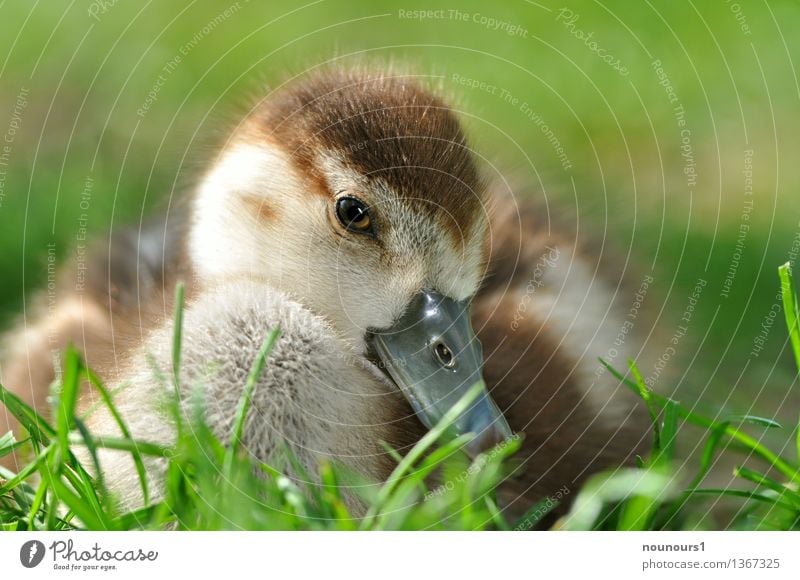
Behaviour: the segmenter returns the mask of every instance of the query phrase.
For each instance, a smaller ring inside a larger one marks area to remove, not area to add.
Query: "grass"
[[[510,521],[497,504],[495,492],[507,474],[520,440],[515,437],[469,464],[460,450],[466,438],[442,441],[442,435],[479,392],[477,384],[404,458],[389,448],[398,464],[386,482],[376,485],[334,463],[322,462],[315,480],[287,449],[274,465],[254,462],[240,444],[254,385],[279,334],[277,329],[268,333],[245,384],[228,446],[211,432],[205,422],[202,391],[193,391],[188,412],[182,412],[176,395],[173,411],[177,432],[175,444],[166,447],[132,439],[108,391],[71,348],[66,353],[61,383],[55,391],[52,425],[6,389],[0,388],[0,398],[24,427],[27,437],[17,441],[10,433],[0,437],[0,456],[28,451],[32,459],[17,473],[0,470],[0,528],[7,530],[262,529],[303,530],[518,530],[534,528],[557,502],[540,502],[518,521]],[[647,457],[639,458],[638,466],[592,476],[578,493],[568,513],[556,522],[556,528],[570,530],[646,530],[697,528],[695,514],[710,502],[733,501],[737,508],[727,527],[742,529],[800,530],[800,425],[796,427],[797,456],[790,458],[768,448],[750,431],[783,428],[773,420],[751,415],[713,419],[697,413],[676,401],[651,392],[632,360],[627,377],[607,364],[609,370],[642,398],[651,413],[653,444]],[[146,502],[140,510],[124,511],[104,484],[98,449],[111,448],[132,454]],[[79,387],[84,380],[97,389],[118,423],[122,436],[118,438],[93,437],[76,411]],[[779,269],[786,320],[797,367],[800,374],[800,320],[791,272],[788,264]],[[687,433],[688,424],[705,430],[705,443],[693,476],[688,478],[676,453],[676,441]],[[760,461],[758,470],[739,463],[732,472],[738,487],[704,487],[702,483],[720,455]],[[151,456],[168,462],[163,490],[155,501],[143,464]],[[182,300],[178,289],[173,355],[173,381],[179,382]],[[354,516],[345,489],[354,491],[367,507],[364,517]],[[96,477],[78,461],[74,449],[80,445],[88,450]]]

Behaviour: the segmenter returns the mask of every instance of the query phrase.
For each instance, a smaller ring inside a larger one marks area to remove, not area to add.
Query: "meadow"
[[[242,434],[256,383],[280,334],[280,328],[269,331],[244,383],[230,439],[222,442],[206,423],[202,386],[191,387],[189,401],[182,400],[180,385],[183,287],[177,289],[171,377],[153,375],[171,395],[165,406],[176,431],[174,444],[166,445],[134,439],[114,402],[114,395],[83,362],[73,347],[65,353],[63,378],[54,390],[54,425],[1,386],[0,399],[24,427],[28,437],[17,441],[10,433],[0,439],[0,456],[31,446],[34,458],[15,473],[0,466],[0,527],[6,531],[57,530],[400,530],[523,531],[546,528],[564,530],[695,530],[699,529],[800,530],[800,420],[795,427],[796,446],[789,457],[768,447],[747,431],[786,430],[773,419],[751,415],[709,418],[649,389],[633,359],[629,361],[630,379],[609,364],[605,367],[641,397],[651,417],[652,447],[648,456],[637,458],[637,466],[593,475],[572,499],[567,486],[542,499],[513,521],[497,498],[500,487],[514,471],[513,454],[519,447],[519,436],[513,436],[469,462],[461,449],[473,436],[447,437],[447,430],[478,396],[484,385],[476,383],[404,457],[387,445],[386,449],[398,463],[385,483],[370,481],[334,462],[322,461],[317,475],[310,473],[286,446],[275,465],[255,461],[242,445]],[[128,510],[106,486],[98,450],[104,447],[130,454],[137,468],[143,506]],[[82,380],[94,387],[118,424],[121,437],[96,437],[85,425],[91,408],[79,414],[77,402]],[[800,373],[800,312],[789,264],[780,267],[782,297],[793,355]],[[687,435],[681,425],[691,424],[705,431],[702,455],[688,484],[675,475],[690,467],[677,453],[679,439]],[[703,486],[720,453],[739,462],[733,474],[741,488]],[[144,458],[165,462],[163,489],[155,490]],[[728,500],[737,506],[725,519],[706,503]],[[547,515],[568,499],[572,501],[569,512],[545,526]],[[87,449],[92,466],[80,461],[74,450],[78,446]],[[744,464],[757,462],[759,470]]]

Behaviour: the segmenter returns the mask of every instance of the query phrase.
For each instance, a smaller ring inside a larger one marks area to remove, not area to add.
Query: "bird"
[[[517,463],[501,491],[510,513],[522,513],[557,490],[575,491],[592,473],[633,463],[647,446],[647,416],[634,396],[598,363],[626,325],[619,263],[577,236],[573,226],[555,223],[534,192],[516,195],[508,185],[487,178],[447,96],[419,75],[392,67],[318,67],[261,97],[236,125],[187,196],[179,218],[157,219],[143,229],[114,234],[90,258],[86,291],[68,290],[55,312],[41,304],[33,316],[7,333],[0,372],[4,384],[44,410],[48,385],[55,377],[51,353],[71,341],[107,382],[128,385],[117,394],[120,410],[134,423],[133,434],[168,443],[171,431],[150,404],[155,383],[144,360],[150,356],[162,367],[170,363],[172,289],[180,280],[187,290],[181,376],[206,384],[211,427],[227,439],[246,373],[267,331],[277,326],[282,332],[256,391],[244,438],[247,448],[262,461],[269,460],[281,439],[292,441],[308,467],[326,455],[348,462],[376,482],[387,478],[393,462],[380,444],[381,440],[403,453],[419,440],[476,381],[485,383],[477,401],[455,421],[456,432],[474,434],[467,450],[473,457],[517,433],[523,436]],[[113,487],[131,504],[137,502],[133,465],[108,470],[119,480]],[[89,424],[101,429],[114,428],[102,412]],[[634,352],[629,338],[618,350]]]

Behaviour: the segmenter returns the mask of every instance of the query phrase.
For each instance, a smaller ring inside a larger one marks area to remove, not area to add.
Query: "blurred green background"
[[[474,143],[500,171],[563,207],[563,211],[629,254],[634,281],[653,275],[645,306],[659,318],[648,347],[661,354],[681,325],[686,327],[669,365],[672,377],[656,381],[657,390],[699,402],[705,410],[749,411],[793,421],[800,406],[780,309],[776,311],[777,266],[788,260],[800,228],[800,86],[794,64],[800,57],[800,7],[795,1],[633,2],[364,2],[329,0],[310,2],[135,2],[126,0],[12,2],[0,3],[0,238],[0,313],[5,324],[21,312],[24,299],[46,282],[48,246],[63,260],[74,252],[84,227],[90,237],[138,220],[161,206],[197,173],[225,127],[248,98],[300,71],[337,57],[346,62],[355,56],[411,62],[456,94]],[[681,321],[698,280],[707,281],[688,325]]]

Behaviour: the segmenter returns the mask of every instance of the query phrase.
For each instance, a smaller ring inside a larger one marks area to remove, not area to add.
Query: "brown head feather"
[[[459,240],[482,212],[483,183],[457,116],[443,99],[424,86],[415,75],[357,70],[328,70],[292,83],[278,91],[255,110],[248,123],[249,127],[271,142],[280,144],[289,154],[296,168],[311,179],[317,192],[334,196],[320,164],[319,151],[336,151],[348,165],[371,181],[381,181],[419,210],[432,216]]]

